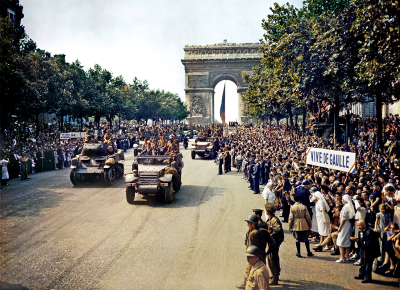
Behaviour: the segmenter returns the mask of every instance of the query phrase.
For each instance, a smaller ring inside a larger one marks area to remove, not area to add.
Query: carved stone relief
[[[191,87],[207,87],[208,76],[206,75],[189,75],[188,78],[188,86]]]
[[[222,76],[233,76],[238,82],[237,86],[238,85],[241,85],[243,81],[242,80],[241,72],[210,72],[209,74],[210,78],[210,82],[211,84],[218,78]]]
[[[191,117],[203,117],[204,110],[203,99],[201,95],[196,95],[192,96],[191,106],[191,110],[190,111]]]

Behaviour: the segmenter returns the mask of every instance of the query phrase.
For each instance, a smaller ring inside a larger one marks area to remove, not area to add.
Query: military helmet
[[[291,178],[290,184],[294,185],[295,183],[296,185],[296,180],[294,177],[292,180]]]
[[[303,186],[306,186],[311,184],[308,180],[304,180],[302,183]]]
[[[255,256],[260,257],[261,255],[260,250],[255,245],[251,245],[247,248],[246,252],[246,256],[251,257]]]
[[[275,205],[272,203],[266,203],[265,206],[266,211],[270,213],[274,213],[276,209],[275,210]]]
[[[258,224],[258,217],[256,215],[252,214],[250,215],[249,215],[248,219],[244,221],[250,222],[256,224]]]
[[[295,186],[297,187],[301,185],[301,182],[299,181],[297,182],[296,182]]]

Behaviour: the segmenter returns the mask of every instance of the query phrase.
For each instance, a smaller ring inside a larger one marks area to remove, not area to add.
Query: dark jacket
[[[309,194],[308,190],[304,189],[304,187],[301,187],[297,189],[295,195],[301,196],[300,197],[300,202],[308,208],[310,208],[310,205]]]
[[[360,248],[363,249],[365,257],[371,259],[380,256],[379,235],[379,234],[375,232],[371,229],[369,228],[365,228],[364,231],[358,233],[358,240],[357,242]]]

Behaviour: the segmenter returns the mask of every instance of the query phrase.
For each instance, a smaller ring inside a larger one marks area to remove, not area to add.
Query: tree
[[[24,78],[20,66],[21,59],[19,53],[19,49],[15,37],[16,33],[14,23],[8,18],[0,18],[0,96],[0,127],[1,129],[0,138],[3,137],[4,131],[7,126],[7,117],[16,113],[16,107],[22,97]]]
[[[353,3],[355,9],[356,17],[352,29],[355,34],[362,37],[361,46],[359,49],[360,60],[355,68],[357,72],[357,80],[367,85],[359,87],[360,92],[370,97],[376,101],[377,121],[377,144],[378,148],[383,148],[382,137],[382,103],[390,103],[399,98],[398,93],[398,86],[393,86],[400,79],[400,7],[398,1],[378,0],[360,0]]]
[[[21,65],[24,77],[23,93],[23,97],[20,101],[17,107],[19,113],[28,117],[33,117],[38,127],[39,117],[40,114],[45,113],[52,107],[52,100],[54,100],[54,94],[55,92],[51,84],[54,81],[55,73],[47,57],[37,52],[26,55],[22,60]]]

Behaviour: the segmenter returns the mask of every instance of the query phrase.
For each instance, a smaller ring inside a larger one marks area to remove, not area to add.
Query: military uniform
[[[111,143],[113,140],[113,134],[112,134],[109,132],[107,132],[104,136],[104,143]]]
[[[291,208],[289,218],[289,229],[293,229],[293,235],[297,241],[301,242],[308,241],[308,232],[312,225],[311,218],[308,210],[306,206],[298,202],[296,202]]]
[[[257,236],[258,229],[256,228],[252,230],[250,229],[248,229],[246,233],[245,242],[246,249],[251,245],[259,246],[259,242],[258,235]]]
[[[275,216],[274,216],[268,220],[267,223],[269,231],[276,244],[275,248],[271,250],[270,254],[268,256],[268,264],[270,269],[273,276],[273,283],[275,282],[277,283],[279,279],[281,267],[280,266],[279,249],[281,244],[284,240],[284,234],[281,221]]]
[[[164,151],[164,147],[166,147],[166,143],[165,139],[161,139],[159,140],[158,140],[157,144],[161,154],[162,154],[166,153]]]
[[[261,260],[253,266],[252,265],[247,279],[246,282],[245,290],[263,290],[270,289],[269,284],[269,274],[268,270],[263,262]]]

